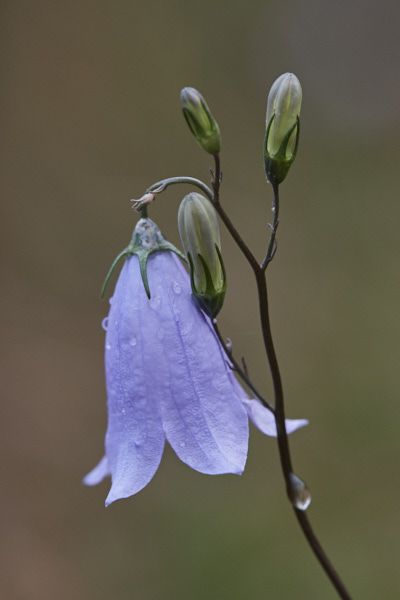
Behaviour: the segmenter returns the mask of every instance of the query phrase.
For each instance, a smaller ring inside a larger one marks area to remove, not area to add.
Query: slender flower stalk
[[[220,204],[219,194],[220,182],[220,161],[218,155],[215,159],[215,175],[212,182],[214,191],[213,204],[218,214],[247,260],[253,271],[257,285],[259,300],[260,317],[264,342],[274,388],[275,405],[274,412],[276,424],[278,446],[279,450],[282,470],[286,485],[287,494],[291,503],[300,526],[314,554],[342,600],[352,600],[350,595],[315,535],[305,511],[311,502],[306,491],[302,507],[298,506],[298,484],[299,478],[293,472],[290,452],[285,424],[283,388],[277,359],[273,342],[269,316],[269,308],[266,275],[266,268],[274,255],[272,251],[278,223],[279,205],[279,189],[277,184],[273,184],[274,194],[273,204],[275,217],[274,224],[271,228],[271,235],[265,259],[260,266]]]

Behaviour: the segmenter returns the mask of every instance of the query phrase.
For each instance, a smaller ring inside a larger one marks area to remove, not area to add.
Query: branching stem
[[[275,255],[276,245],[276,234],[279,221],[279,192],[278,185],[273,185],[274,197],[273,205],[274,217],[271,227],[271,232],[266,254],[263,262],[259,264],[245,242],[241,237],[220,204],[219,194],[220,180],[220,160],[218,155],[214,155],[215,163],[215,175],[212,182],[213,192],[212,202],[218,214],[249,263],[253,271],[256,281],[258,293],[261,325],[264,343],[273,382],[275,403],[274,412],[281,466],[289,499],[293,497],[294,490],[291,476],[293,472],[289,445],[285,422],[285,414],[283,390],[279,367],[274,347],[270,323],[266,275],[266,269]],[[297,508],[292,504],[296,517],[309,544],[323,569],[338,593],[339,597],[343,600],[351,600],[350,595],[323,549],[314,532],[305,511]]]
[[[277,432],[277,438],[282,471],[285,481],[287,494],[304,535],[320,564],[342,600],[351,600],[351,597],[315,535],[305,511],[298,508],[292,503],[296,493],[293,482],[293,471],[285,419],[283,388],[270,325],[266,272],[268,266],[275,256],[277,245],[276,235],[279,222],[279,187],[274,183],[273,188],[274,195],[273,204],[274,219],[270,226],[270,236],[265,257],[260,265],[257,260],[234,226],[220,202],[219,191],[221,180],[220,157],[214,154],[215,168],[212,172],[212,190],[200,180],[189,177],[177,177],[164,179],[152,185],[146,192],[156,194],[162,192],[170,185],[183,183],[193,185],[201,190],[209,199],[226,227],[252,268],[256,281],[258,293],[260,317],[263,339],[273,383],[275,404],[271,406],[259,392],[252,383],[246,372],[241,368],[227,347],[214,320],[213,327],[233,367],[259,400],[274,414]],[[136,208],[141,209],[141,202],[138,200]]]

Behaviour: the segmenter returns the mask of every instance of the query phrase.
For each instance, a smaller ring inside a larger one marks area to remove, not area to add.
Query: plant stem
[[[176,184],[188,184],[197,187],[202,190],[212,202],[213,194],[209,187],[207,186],[201,181],[195,178],[182,176],[183,177],[175,177],[163,179],[156,183],[146,190],[146,193],[150,192],[157,193],[164,191],[168,186]]]
[[[227,346],[221,334],[217,323],[217,319],[214,318],[212,321],[212,325],[216,335],[217,335],[218,339],[226,354],[229,361],[232,365],[234,370],[264,406],[274,414],[275,410],[273,406],[262,396],[243,369],[239,365],[234,357],[232,352],[228,350]]]
[[[277,431],[277,437],[281,466],[286,485],[286,491],[304,535],[323,569],[338,593],[339,597],[343,600],[351,600],[350,595],[327,556],[317,538],[304,511],[293,505],[293,500],[294,491],[291,476],[293,472],[289,445],[285,422],[285,414],[283,390],[279,367],[274,347],[270,323],[266,275],[266,268],[274,257],[276,246],[276,232],[279,221],[279,192],[277,184],[273,186],[274,196],[274,219],[271,229],[271,234],[265,258],[260,266],[248,247],[235,228],[220,204],[219,191],[221,177],[219,156],[214,154],[215,164],[215,173],[212,183],[214,193],[212,202],[221,219],[251,266],[256,280],[259,299],[260,318],[265,349],[273,382],[275,403],[274,413]]]

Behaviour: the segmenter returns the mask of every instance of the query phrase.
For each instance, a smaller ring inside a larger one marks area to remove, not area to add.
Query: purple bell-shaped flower
[[[195,470],[205,474],[242,473],[246,462],[248,446],[248,416],[266,435],[276,435],[273,415],[258,402],[247,397],[228,366],[226,356],[214,332],[210,320],[198,306],[193,297],[188,273],[177,255],[163,247],[161,232],[150,219],[140,219],[135,231],[147,253],[145,263],[148,297],[143,280],[143,257],[127,251],[128,257],[122,269],[112,299],[106,327],[105,362],[108,403],[108,426],[105,441],[105,456],[83,481],[93,486],[111,474],[112,484],[105,505],[137,493],[148,484],[158,469],[166,439],[180,459]],[[287,421],[288,432],[307,424],[304,420]]]

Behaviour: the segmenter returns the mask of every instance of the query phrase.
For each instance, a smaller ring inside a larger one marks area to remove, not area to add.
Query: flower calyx
[[[176,253],[179,257],[185,261],[185,257],[181,251],[165,239],[157,225],[150,219],[146,217],[140,219],[137,223],[133,232],[131,242],[115,259],[107,275],[102,288],[101,294],[101,298],[103,298],[109,281],[114,270],[121,259],[135,254],[139,259],[140,271],[144,288],[149,299],[151,298],[147,275],[147,261],[150,254],[160,251],[170,251]]]

